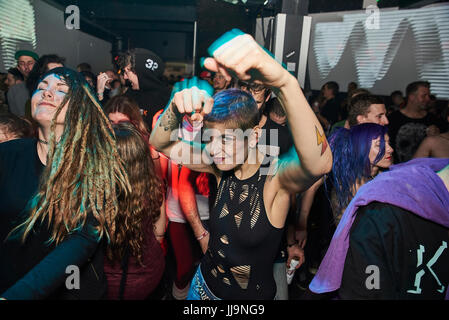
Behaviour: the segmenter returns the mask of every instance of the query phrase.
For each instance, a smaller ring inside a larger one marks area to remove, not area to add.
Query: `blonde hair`
[[[69,91],[64,100],[58,108],[51,123],[51,132],[48,145],[47,165],[42,174],[37,192],[29,202],[26,208],[29,212],[28,218],[12,231],[23,230],[22,241],[24,241],[36,224],[46,221],[51,232],[50,242],[60,243],[67,235],[84,227],[89,214],[95,219],[95,232],[99,240],[104,236],[113,241],[115,228],[115,220],[118,210],[118,192],[128,194],[131,189],[127,176],[118,154],[113,130],[99,103],[92,93],[84,79],[75,71],[65,68],[57,68],[51,70],[40,79],[52,73],[62,77],[69,87]],[[67,102],[68,103],[63,132],[60,141],[56,142],[55,131],[56,119]]]

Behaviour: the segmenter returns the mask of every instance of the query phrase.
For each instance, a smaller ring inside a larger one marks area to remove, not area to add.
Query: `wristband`
[[[206,229],[205,232],[198,237],[197,238],[198,241],[201,240],[209,234],[209,233]]]

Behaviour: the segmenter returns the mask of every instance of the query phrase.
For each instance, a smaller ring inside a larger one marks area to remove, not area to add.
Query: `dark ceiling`
[[[187,30],[185,24],[191,24],[196,18],[196,0],[51,0],[47,1],[44,1],[58,5],[62,8],[72,5],[77,5],[80,10],[81,21],[92,23],[109,31],[113,34],[125,37],[132,37],[133,33],[137,31],[165,31],[170,32],[179,31],[184,32]]]
[[[181,57],[186,60],[191,58],[193,45],[194,22],[198,21],[199,27],[198,32],[207,33],[212,39],[214,31],[220,34],[224,28],[237,27],[247,32],[252,32],[251,27],[254,23],[257,16],[262,15],[266,16],[273,15],[282,10],[282,0],[247,0],[245,6],[240,0],[240,5],[233,5],[223,0],[43,0],[63,10],[70,5],[76,5],[80,8],[81,24],[81,30],[88,33],[111,42],[115,52],[133,47],[158,47],[161,55],[168,59]],[[294,4],[301,2],[308,1],[308,13],[314,13],[362,9],[363,0],[284,0]],[[377,3],[380,8],[397,6],[402,7],[409,7],[437,2],[441,0],[378,0]],[[183,47],[182,52],[177,52],[176,42],[179,48]]]

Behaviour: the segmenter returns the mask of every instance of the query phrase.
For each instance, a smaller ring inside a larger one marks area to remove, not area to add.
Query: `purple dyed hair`
[[[336,192],[339,208],[345,208],[353,198],[354,185],[371,178],[371,163],[369,157],[372,141],[380,137],[380,149],[374,161],[375,164],[382,159],[385,153],[385,139],[384,137],[387,132],[387,127],[372,123],[366,123],[354,126],[349,129],[340,128],[329,138],[329,142],[333,155],[333,165],[331,175],[331,180]]]

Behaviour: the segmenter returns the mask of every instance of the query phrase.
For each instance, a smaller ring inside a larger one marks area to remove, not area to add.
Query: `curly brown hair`
[[[160,210],[163,200],[162,184],[156,172],[148,146],[142,135],[136,127],[130,123],[124,122],[113,126],[116,137],[117,148],[125,169],[126,169],[132,190],[129,194],[122,193],[119,197],[119,211],[116,217],[115,223],[116,227],[114,240],[109,244],[107,252],[107,256],[110,261],[121,261],[125,253],[126,248],[128,248],[130,256],[136,257],[139,263],[143,265],[142,259],[144,248],[143,248],[145,233],[149,223],[153,228],[160,215]]]

